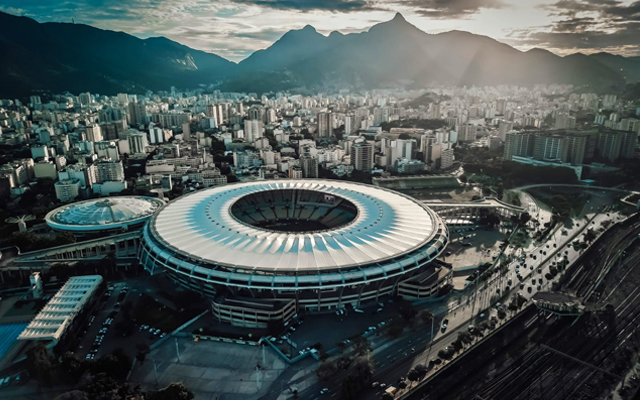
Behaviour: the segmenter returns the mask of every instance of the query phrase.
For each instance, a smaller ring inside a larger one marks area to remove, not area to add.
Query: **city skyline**
[[[193,48],[217,54],[237,63],[258,50],[267,48],[288,31],[310,25],[323,35],[338,31],[344,34],[367,31],[371,26],[391,19],[396,12],[402,13],[409,23],[428,33],[436,33],[458,30],[489,36],[524,51],[535,47],[549,50],[561,56],[578,52],[589,54],[603,51],[628,56],[640,56],[640,46],[637,39],[640,35],[640,2],[611,0],[600,2],[593,0],[562,0],[558,1],[538,0],[531,2],[516,0],[400,0],[389,2],[362,0],[298,1],[256,0],[229,0],[214,2],[187,2],[172,0],[136,0],[133,5],[123,7],[111,0],[96,2],[79,0],[56,4],[35,0],[26,1],[6,0],[0,7],[0,11],[33,18],[40,22],[71,22],[87,24],[103,29],[122,31],[143,38],[163,36]]]

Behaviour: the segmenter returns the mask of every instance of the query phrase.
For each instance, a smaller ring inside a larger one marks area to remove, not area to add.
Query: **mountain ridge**
[[[471,85],[566,83],[598,89],[620,88],[629,82],[640,81],[640,57],[625,57],[603,52],[590,55],[577,54],[561,57],[545,49],[533,49],[523,52],[490,37],[457,30],[433,34],[426,33],[410,23],[398,12],[393,19],[373,25],[367,31],[344,34],[336,30],[325,36],[310,25],[286,32],[268,48],[256,51],[237,64],[212,53],[196,50],[162,36],[141,39],[123,32],[100,29],[88,25],[53,22],[41,23],[26,17],[20,17],[0,12],[0,51],[8,55],[6,62],[0,63],[0,96],[25,95],[37,90],[82,92],[89,91],[111,94],[123,91],[167,90],[171,85],[182,88],[216,85],[222,90],[263,92],[292,89],[308,90],[342,88],[365,89],[369,88],[436,84]]]

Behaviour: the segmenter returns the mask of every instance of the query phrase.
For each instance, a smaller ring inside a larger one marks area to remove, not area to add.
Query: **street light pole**
[[[180,356],[178,342],[177,336],[175,339],[176,349],[178,363],[180,363]]]

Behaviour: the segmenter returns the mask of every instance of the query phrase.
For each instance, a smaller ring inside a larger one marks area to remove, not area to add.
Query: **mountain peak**
[[[392,20],[392,21],[401,22],[406,22],[406,20],[403,15],[399,12],[397,12]]]
[[[300,30],[303,32],[315,33],[317,32],[315,28],[314,27],[310,25],[306,25]]]
[[[377,24],[371,27],[369,30],[370,33],[375,33],[385,37],[388,35],[417,34],[422,34],[426,35],[425,33],[407,21],[402,14],[398,12],[395,15],[393,19],[383,22]]]

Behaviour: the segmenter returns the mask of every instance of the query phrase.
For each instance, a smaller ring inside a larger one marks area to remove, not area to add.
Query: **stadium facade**
[[[285,180],[242,183],[198,191],[178,198],[153,215],[143,229],[139,253],[140,262],[152,274],[164,272],[174,281],[185,288],[199,292],[211,299],[213,313],[219,320],[246,327],[265,327],[274,320],[286,323],[300,312],[322,312],[351,306],[356,309],[378,301],[384,296],[399,295],[410,298],[432,297],[451,280],[451,271],[436,261],[448,242],[448,230],[441,218],[429,208],[410,197],[384,188],[335,180]]]

